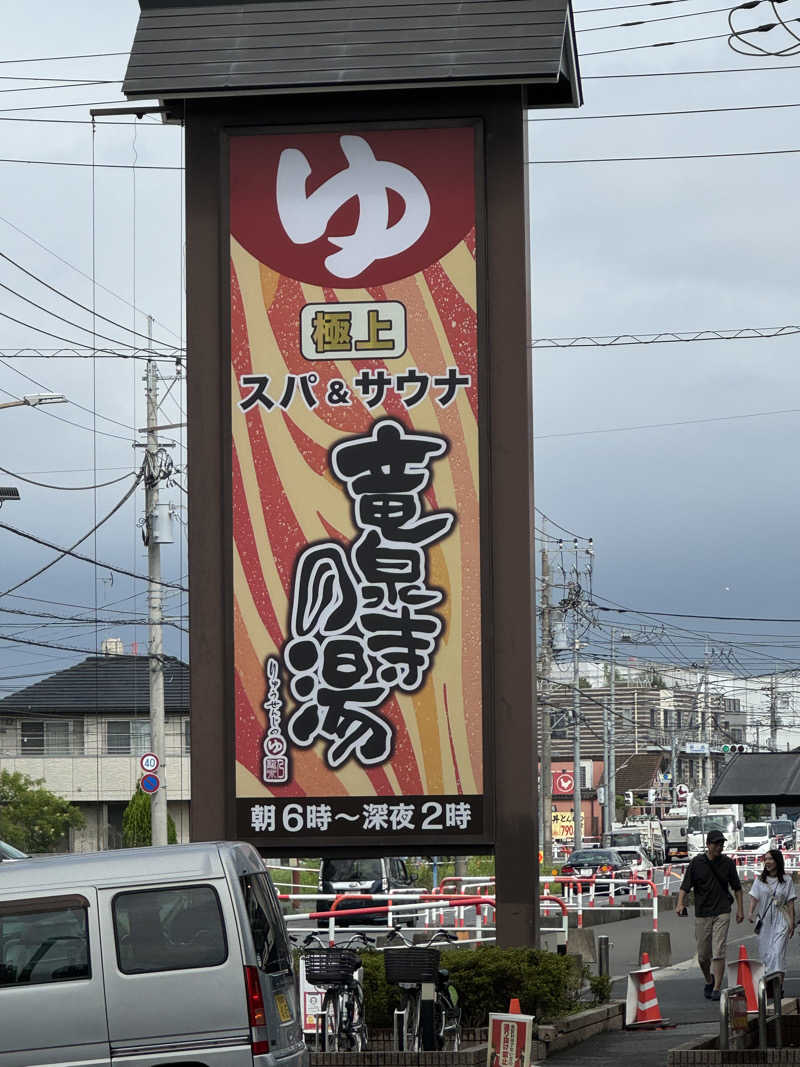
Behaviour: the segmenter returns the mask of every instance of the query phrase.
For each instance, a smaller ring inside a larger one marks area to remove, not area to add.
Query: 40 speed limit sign
[[[160,765],[160,762],[158,758],[154,753],[149,752],[140,757],[140,766],[143,771],[147,773],[151,773],[157,770]]]

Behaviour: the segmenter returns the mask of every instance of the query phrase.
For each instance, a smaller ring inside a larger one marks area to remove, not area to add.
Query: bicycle
[[[384,964],[387,982],[401,986],[405,994],[404,1009],[394,1011],[394,1047],[396,1051],[458,1051],[460,1047],[461,1027],[457,991],[449,982],[449,971],[440,967],[440,951],[432,946],[437,940],[456,941],[456,935],[443,930],[436,931],[424,945],[414,945],[397,926],[387,937],[387,942],[399,937],[403,941],[405,948],[384,948]]]
[[[356,973],[362,966],[361,956],[350,947],[354,942],[362,942],[366,948],[376,940],[361,933],[354,934],[343,946],[327,947],[316,934],[311,933],[303,940],[303,947],[316,942],[319,948],[303,950],[306,975],[310,983],[325,989],[321,1015],[322,1023],[317,1032],[318,1051],[327,1052],[351,1051],[358,1052],[366,1050],[368,1034],[364,1013],[364,997],[361,983]]]

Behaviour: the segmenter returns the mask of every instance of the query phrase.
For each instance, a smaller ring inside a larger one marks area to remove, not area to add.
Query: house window
[[[82,755],[84,750],[83,720],[49,721],[28,720],[22,722],[20,746],[21,756],[59,756]]]
[[[681,730],[682,724],[682,713],[680,710],[676,710],[676,728]]]
[[[670,709],[664,709],[662,715],[663,713],[663,728],[666,730],[670,730],[672,727],[672,714]]]
[[[733,741],[740,743],[743,741],[743,728],[739,727],[733,727],[731,730],[731,736]]]
[[[183,723],[183,750],[185,755],[190,755],[191,749],[190,720],[186,719]]]
[[[551,722],[551,737],[556,738],[566,738],[569,736],[568,731],[570,713],[560,710],[555,710],[550,712]]]
[[[140,718],[132,720],[109,720],[106,724],[106,747],[108,754],[125,755],[142,755],[151,748],[149,719]]]
[[[138,718],[131,721],[131,742],[133,750],[133,754],[140,756],[151,750],[151,735],[149,718]]]
[[[655,729],[657,725],[657,710],[651,706],[650,711],[650,727]]]
[[[106,746],[108,754],[130,754],[130,747],[131,743],[130,732],[130,722],[125,720],[112,720],[106,723]]]
[[[23,721],[21,732],[21,755],[44,755],[44,727],[45,725],[43,721]]]

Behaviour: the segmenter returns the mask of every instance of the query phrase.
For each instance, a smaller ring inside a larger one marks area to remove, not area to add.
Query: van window
[[[120,893],[113,899],[113,915],[118,965],[123,974],[132,974],[217,966],[227,960],[227,944],[219,900],[212,886],[187,886],[175,888]]]
[[[325,859],[322,865],[322,877],[325,882],[373,882],[382,879],[383,873],[380,859]]]
[[[87,914],[88,902],[82,897],[71,896],[59,899],[4,902],[0,915],[0,986],[47,984],[91,978]]]
[[[266,875],[259,873],[242,876],[240,882],[245,901],[248,920],[254,943],[259,968],[266,973],[274,973],[291,969],[290,951],[283,918],[271,885]]]

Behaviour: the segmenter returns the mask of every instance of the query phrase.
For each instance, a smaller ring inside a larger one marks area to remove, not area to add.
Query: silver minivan
[[[239,843],[205,843],[169,847],[35,858],[5,865],[0,880],[0,1067],[290,1067],[307,1067],[308,1054],[304,1044],[289,943],[274,888],[254,847]]]

